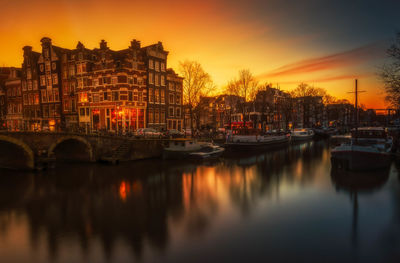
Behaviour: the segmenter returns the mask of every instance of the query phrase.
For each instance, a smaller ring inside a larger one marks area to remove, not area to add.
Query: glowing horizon
[[[374,8],[366,7],[337,0],[336,5],[325,3],[317,3],[311,0],[286,6],[277,0],[263,1],[259,0],[230,2],[226,0],[211,1],[211,0],[189,2],[184,0],[138,2],[125,0],[117,0],[110,2],[103,0],[61,0],[57,1],[45,0],[30,1],[14,0],[0,0],[2,7],[0,19],[0,34],[7,37],[0,44],[0,65],[20,67],[22,60],[22,47],[26,45],[33,46],[33,50],[40,51],[40,39],[45,36],[52,38],[54,45],[73,49],[80,40],[88,49],[98,47],[100,40],[105,39],[112,50],[126,49],[132,39],[137,39],[145,46],[161,41],[169,52],[168,66],[178,70],[179,62],[186,59],[199,61],[212,78],[220,91],[230,79],[234,78],[240,69],[249,69],[262,82],[269,82],[279,86],[284,90],[291,90],[302,82],[318,87],[324,88],[333,96],[353,100],[352,95],[346,92],[352,91],[354,86],[354,78],[358,78],[360,87],[368,92],[360,96],[360,103],[370,108],[379,108],[386,107],[382,85],[377,75],[379,67],[384,63],[385,51],[394,35],[396,26],[400,25],[395,16],[395,11],[399,4],[393,3],[382,4]],[[375,17],[379,12],[385,14],[385,20],[381,15]]]

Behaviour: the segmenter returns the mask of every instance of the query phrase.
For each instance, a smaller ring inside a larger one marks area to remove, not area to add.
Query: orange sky
[[[172,0],[168,1],[96,0],[38,0],[34,1],[12,0],[0,0],[1,7],[0,14],[0,66],[20,66],[22,59],[22,46],[31,44],[35,50],[40,50],[40,40],[44,35],[52,38],[55,45],[71,48],[75,47],[79,39],[89,48],[97,47],[100,40],[104,38],[112,49],[122,49],[128,47],[131,39],[141,40],[144,46],[161,40],[169,53],[169,66],[177,69],[180,61],[187,59],[199,61],[210,75],[220,89],[243,68],[249,68],[262,82],[266,81],[279,84],[282,89],[291,90],[300,82],[306,82],[315,86],[325,88],[336,97],[352,99],[352,95],[346,92],[353,90],[353,79],[358,76],[360,88],[368,92],[360,96],[360,102],[368,107],[384,107],[384,95],[380,89],[382,85],[376,75],[377,68],[381,65],[386,42],[382,42],[382,36],[367,38],[360,37],[360,41],[344,37],[342,42],[335,42],[343,32],[332,27],[330,33],[336,37],[331,39],[326,34],[327,28],[321,29],[309,21],[292,19],[286,17],[291,11],[274,0],[268,1],[238,1],[234,3],[224,0],[213,1],[209,0],[195,1]],[[298,23],[299,29],[290,23]],[[272,3],[266,6],[265,2]]]

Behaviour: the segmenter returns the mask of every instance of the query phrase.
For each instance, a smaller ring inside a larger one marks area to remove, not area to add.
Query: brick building
[[[172,70],[167,70],[167,59],[168,51],[165,51],[161,42],[143,48],[138,40],[133,40],[127,49],[116,51],[110,49],[104,39],[100,43],[99,48],[88,49],[79,41],[75,49],[66,49],[53,45],[50,38],[45,37],[41,39],[42,48],[41,52],[34,52],[30,46],[24,47],[24,58],[20,83],[23,106],[23,128],[29,130],[47,130],[54,131],[65,130],[74,131],[78,130],[85,131],[99,130],[122,133],[135,131],[139,128],[150,127],[160,130],[170,128],[182,128],[182,79]],[[8,96],[4,89],[5,83],[0,91],[0,104],[2,95],[6,101]],[[165,98],[170,96],[174,97],[173,104]],[[168,107],[173,107],[172,116],[168,111]],[[170,124],[167,128],[167,114]],[[170,81],[171,90],[167,90]]]
[[[184,127],[183,120],[183,108],[182,103],[183,105],[182,96],[182,86],[183,78],[178,76],[172,69],[167,69],[167,81],[168,85],[167,94],[167,129],[176,129],[180,130]]]
[[[20,131],[24,129],[23,118],[22,94],[21,79],[21,69],[17,68],[10,68],[10,74],[4,85],[5,87],[6,101],[5,101],[7,109],[7,114],[5,120],[8,130],[15,131]]]
[[[42,113],[40,103],[40,96],[39,83],[40,81],[38,60],[41,54],[36,52],[32,51],[32,47],[28,46],[23,47],[24,54],[23,52],[24,59],[22,64],[21,81],[22,89],[23,107],[23,111],[24,129],[31,130],[40,130],[42,123]]]

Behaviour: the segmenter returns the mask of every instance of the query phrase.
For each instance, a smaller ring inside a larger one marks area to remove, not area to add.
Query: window
[[[53,93],[51,89],[49,90],[47,90],[48,103],[49,102],[53,102]]]
[[[27,78],[28,80],[32,78],[32,74],[31,69],[27,69]]]
[[[161,86],[165,86],[165,76],[163,75],[161,75]]]
[[[52,70],[55,71],[56,69],[56,63],[54,61],[52,64]]]
[[[159,123],[159,109],[155,109],[154,119],[154,123]]]
[[[154,96],[153,89],[151,88],[149,88],[149,102],[152,103],[154,102]]]
[[[174,95],[172,94],[170,94],[169,99],[169,104],[174,104]]]
[[[165,111],[162,111],[161,114],[161,123],[165,123],[166,119],[165,115]]]
[[[50,61],[46,61],[45,64],[45,68],[46,72],[49,72],[50,70]]]
[[[117,77],[112,77],[112,83],[113,85],[117,84],[117,79],[118,81]]]
[[[174,116],[174,109],[175,108],[171,107],[169,109],[169,116],[172,117]]]
[[[154,84],[154,78],[153,79],[154,76],[152,75],[154,74],[150,72],[149,75],[149,84]]]
[[[108,94],[109,93],[105,92],[103,94],[103,99],[104,101],[108,100]]]
[[[180,118],[181,114],[181,112],[180,108],[176,108],[176,117],[179,118]]]
[[[33,105],[34,104],[33,100],[34,101],[33,95],[31,92],[28,96],[28,105]]]
[[[26,85],[27,87],[26,82],[27,81],[22,81],[22,90],[25,91],[26,91]]]
[[[181,96],[178,94],[176,94],[176,104],[179,105],[181,104]]]
[[[57,89],[53,89],[54,101],[57,102],[59,101],[59,90]]]
[[[57,74],[52,74],[52,78],[53,84],[57,85],[58,83],[58,78]]]
[[[41,75],[40,78],[40,84],[41,86],[45,86],[46,84],[45,76],[43,75]]]
[[[160,70],[160,65],[159,61],[155,61],[155,69],[158,73]]]
[[[40,94],[36,93],[34,95],[34,104],[37,105],[39,104],[39,95]]]
[[[150,108],[149,110],[148,117],[148,121],[149,123],[153,123],[153,112]]]
[[[47,82],[47,86],[52,86],[52,80],[51,75],[46,75]]]
[[[161,103],[163,103],[164,105],[165,101],[165,90],[163,89],[161,89]]]
[[[28,84],[28,88],[26,89],[31,90],[32,90],[32,81],[29,80],[27,83]]]
[[[33,90],[38,90],[38,82],[39,81],[35,80],[33,82]]]
[[[69,68],[69,74],[70,76],[74,76],[75,74],[75,68],[72,64]]]
[[[28,101],[27,96],[27,94],[24,94],[23,97],[23,104],[26,105],[27,105]]]
[[[138,93],[136,89],[133,93],[133,101],[138,101]]]
[[[133,101],[133,93],[134,92],[130,91],[128,93],[128,99],[129,101]]]
[[[158,86],[160,85],[160,81],[158,80],[160,80],[159,76],[160,78],[159,74],[155,74],[155,85]]]
[[[42,103],[46,103],[47,101],[47,94],[46,90],[41,90],[42,102]]]
[[[117,91],[113,91],[112,94],[113,95],[112,98],[113,101],[118,101],[119,99],[119,92]]]
[[[149,67],[150,69],[154,69],[154,61],[150,59],[149,62]]]
[[[40,67],[40,72],[43,72],[44,70],[44,65],[42,64],[40,64],[39,69]]]
[[[99,94],[97,93],[92,93],[93,103],[98,103],[99,101]]]
[[[94,82],[94,86],[98,86],[99,84],[99,79],[98,78],[94,78],[93,81]]]
[[[80,116],[85,116],[85,109],[84,108],[80,108],[80,112],[79,110],[80,114]]]
[[[139,92],[138,95],[138,101],[141,102],[143,101],[143,97],[142,92]]]
[[[160,102],[160,93],[159,89],[156,89],[155,92],[155,102],[158,103]]]
[[[161,71],[164,72],[165,72],[165,63],[163,62],[161,62]]]
[[[80,78],[78,80],[78,88],[83,88],[83,80],[84,79]]]

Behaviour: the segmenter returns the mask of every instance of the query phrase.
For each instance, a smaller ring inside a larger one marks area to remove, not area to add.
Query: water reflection
[[[241,218],[243,224],[264,213],[265,205],[283,203],[296,193],[296,198],[301,198],[301,188],[317,189],[328,193],[331,186],[329,177],[330,169],[329,148],[324,141],[306,143],[279,149],[267,153],[249,154],[244,153],[237,156],[229,156],[219,161],[206,163],[187,163],[158,161],[154,160],[111,166],[66,164],[58,165],[56,169],[39,174],[20,174],[2,171],[0,178],[0,228],[1,240],[0,257],[6,261],[15,261],[19,258],[33,262],[32,254],[38,253],[37,262],[60,260],[67,262],[108,261],[123,262],[130,258],[145,261],[181,261],[185,250],[199,249],[201,240],[209,240],[210,234],[222,235],[221,229],[234,222],[235,218]],[[354,206],[353,216],[357,219],[357,194],[365,190],[378,189],[388,180],[388,176],[379,176],[380,182],[371,182],[371,186],[359,186],[332,172],[331,177],[336,187],[350,193]],[[20,249],[21,256],[7,251],[13,246],[20,244],[26,236],[30,249]],[[278,206],[280,213],[286,213],[284,205]],[[212,252],[204,248],[204,257]],[[211,253],[225,253],[221,242],[221,251]],[[200,256],[199,261],[208,261]],[[237,226],[229,230],[234,233]],[[313,206],[312,202],[303,206]],[[357,230],[357,220],[353,228]],[[14,227],[19,231],[11,231]]]

